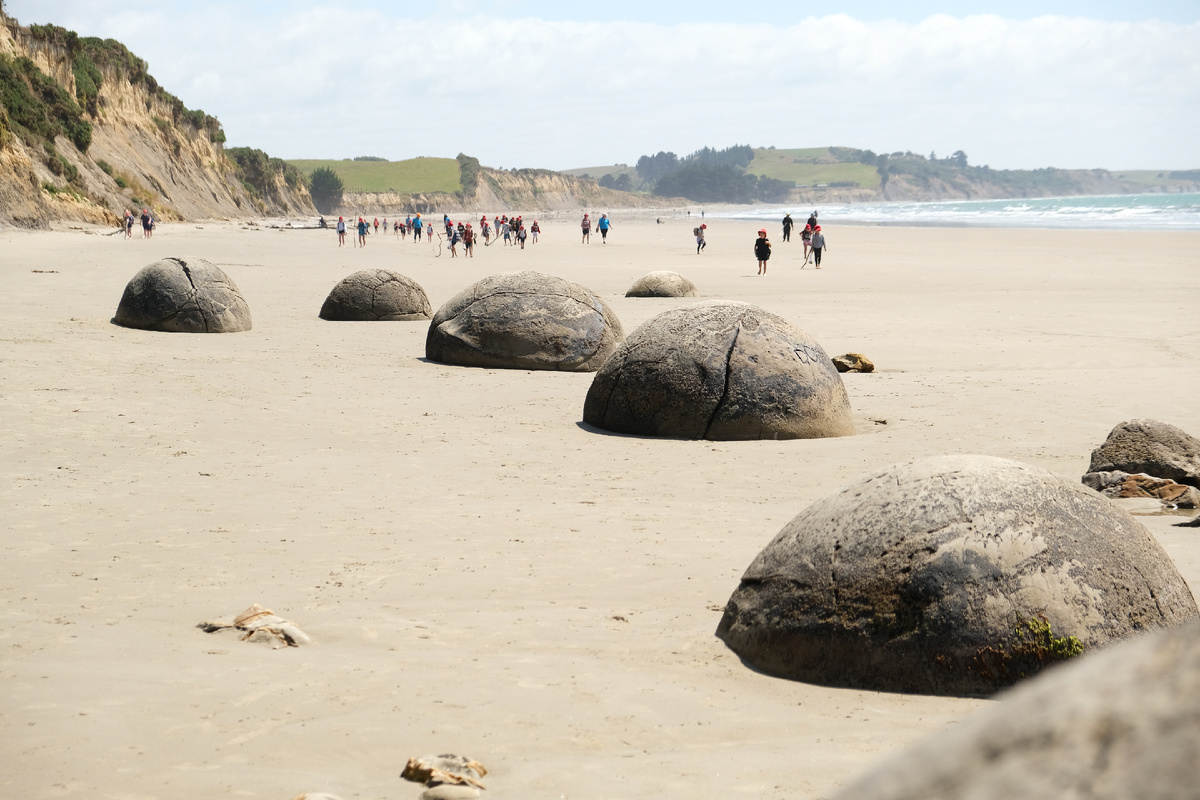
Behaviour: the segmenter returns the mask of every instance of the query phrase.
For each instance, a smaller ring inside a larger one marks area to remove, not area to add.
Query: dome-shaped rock
[[[618,433],[712,440],[741,440],[783,438],[815,438],[854,435],[855,431],[849,401],[840,376],[821,346],[800,328],[756,306],[735,301],[707,301],[661,313],[635,330],[596,375],[585,400],[583,422]]]
[[[1137,798],[1141,800],[1170,800],[1197,796],[1197,772],[1200,756],[1200,624],[1194,623],[1158,632],[1066,665],[997,698],[998,702],[885,763],[836,795],[836,800],[1059,800],[1063,798]]]
[[[209,262],[198,258],[166,258],[151,264],[139,271],[127,284],[113,321],[122,326],[150,330],[195,333],[222,333],[248,331],[252,326],[249,307],[234,283],[222,270]]]
[[[667,270],[652,271],[638,280],[633,285],[626,293],[626,297],[695,297],[699,294],[694,284],[689,280],[676,272]]]
[[[563,279],[530,271],[500,273],[478,281],[445,303],[434,316],[427,335],[426,354],[430,360],[450,364],[481,367],[575,371],[593,371],[603,364],[624,335],[616,314],[600,297],[583,287]]]
[[[987,456],[944,456],[893,465],[817,502],[793,519],[753,561],[727,605],[717,633],[750,666],[773,675],[823,684],[875,690],[946,694],[989,694],[1060,660],[1146,630],[1167,627],[1197,617],[1197,606],[1184,580],[1149,532],[1124,511],[1093,491],[1036,467]]]
[[[1103,444],[1092,452],[1089,473],[1119,471],[1132,474],[1145,473],[1157,478],[1169,479],[1200,488],[1200,440],[1175,426],[1151,419],[1134,419],[1119,424],[1111,431]]]
[[[329,294],[319,313],[320,318],[333,321],[397,321],[428,320],[431,315],[431,306],[423,289],[414,281],[407,277],[391,271],[379,269],[370,269],[356,272],[339,282]]]

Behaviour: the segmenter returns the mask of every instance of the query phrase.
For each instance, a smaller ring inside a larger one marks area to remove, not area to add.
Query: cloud
[[[1000,167],[1194,167],[1200,164],[1194,133],[1200,117],[1200,24],[1130,23],[1044,17],[1019,22],[985,14],[960,19],[938,14],[918,23],[866,22],[842,14],[805,19],[791,25],[686,23],[668,26],[627,22],[560,22],[478,15],[415,20],[374,8],[315,4],[254,24],[239,24],[238,5],[212,2],[201,11],[140,9],[136,15],[90,13],[87,32],[118,37],[146,60],[162,85],[222,120],[232,143],[252,145],[285,157],[342,157],[371,153],[392,158],[467,152],[494,166],[583,166],[636,160],[641,153],[743,143],[792,147],[838,144],[881,150],[967,151],[973,162]]]

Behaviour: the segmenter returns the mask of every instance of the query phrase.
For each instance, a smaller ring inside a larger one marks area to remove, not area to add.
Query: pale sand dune
[[[246,230],[236,224],[164,225],[150,242],[80,234],[0,231],[0,610],[0,795],[27,798],[291,797],[324,790],[348,798],[415,798],[421,788],[397,778],[409,756],[461,752],[487,765],[491,798],[823,797],[884,755],[946,726],[989,701],[839,691],[751,673],[713,635],[722,607],[751,558],[804,506],[868,471],[905,458],[964,451],[1016,458],[1078,480],[1093,448],[1124,418],[1157,417],[1200,436],[1199,234],[829,227],[826,269],[799,271],[800,243],[776,243],[767,278],[758,278],[751,248],[757,223],[710,220],[708,252],[695,256],[690,220],[626,221],[617,213],[609,245],[582,246],[574,222],[550,222],[537,246],[480,248],[475,260],[434,258],[428,246],[376,236],[365,250],[338,249],[333,232]],[[662,441],[597,434],[578,426],[590,375],[454,368],[424,362],[424,323],[324,323],[316,314],[334,283],[362,268],[391,268],[419,281],[435,307],[490,272],[528,267],[579,282],[606,297],[629,330],[659,311],[691,301],[624,298],[633,280],[656,268],[682,272],[707,296],[753,301],[798,323],[834,354],[862,351],[883,371],[845,377],[862,436],[829,440],[738,443]],[[126,281],[153,259],[195,254],[222,266],[249,299],[255,327],[249,333],[203,336],[125,330],[109,323]],[[255,601],[298,624],[314,639],[308,648],[273,650],[196,630],[197,621],[236,614]],[[1194,588],[1200,586],[1200,532],[1170,526],[1179,517],[1143,516]]]

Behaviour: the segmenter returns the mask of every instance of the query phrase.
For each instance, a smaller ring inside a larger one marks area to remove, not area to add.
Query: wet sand
[[[756,276],[754,223],[709,219],[707,252],[695,255],[690,220],[626,220],[617,212],[608,244],[581,245],[574,221],[544,221],[542,241],[521,251],[495,244],[468,261],[387,235],[339,250],[333,231],[280,231],[234,223],[164,224],[150,242],[84,233],[0,231],[0,502],[5,530],[0,543],[0,790],[11,798],[294,797],[304,791],[329,791],[343,798],[415,798],[422,788],[397,778],[408,756],[460,752],[488,765],[488,797],[596,799],[634,796],[823,798],[883,757],[990,702],[833,689],[775,679],[750,671],[713,635],[723,606],[749,561],[799,510],[867,472],[906,458],[963,451],[1024,460],[1078,481],[1091,451],[1119,421],[1151,416],[1200,435],[1199,234],[828,226],[825,269],[799,269],[801,244],[776,242],[767,277]],[[316,313],[336,281],[361,268],[396,269],[424,286],[435,309],[467,284],[499,270],[534,269],[578,281],[606,297],[629,331],[656,313],[691,301],[624,298],[625,289],[651,269],[679,270],[708,298],[748,300],[795,321],[833,354],[864,352],[880,371],[845,377],[860,436],[828,440],[724,443],[656,440],[600,434],[579,423],[591,374],[465,369],[424,362],[425,323],[324,323]],[[192,254],[221,265],[250,301],[255,327],[248,333],[206,336],[131,331],[110,323],[125,282],[153,259]],[[237,613],[255,601],[300,624],[314,644],[277,651],[197,630],[198,621]],[[1200,535],[1166,515],[1141,516],[1193,587],[1200,586]],[[1153,514],[1155,503],[1122,501],[1135,512]]]

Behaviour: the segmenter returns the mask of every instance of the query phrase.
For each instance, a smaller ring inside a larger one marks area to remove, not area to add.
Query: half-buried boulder
[[[1112,430],[1103,444],[1092,452],[1089,473],[1119,471],[1132,474],[1145,473],[1153,477],[1166,479],[1200,488],[1200,441],[1178,427],[1150,419],[1136,419],[1121,423]]]
[[[652,271],[638,280],[633,285],[626,293],[626,297],[695,297],[699,294],[694,284],[689,280],[676,272],[667,270]]]
[[[193,333],[223,333],[247,331],[252,327],[250,311],[248,305],[233,281],[219,268],[207,261],[196,258],[166,258],[145,267],[130,280],[125,289],[113,321],[121,326],[150,330]]]
[[[840,376],[822,347],[802,330],[783,319],[747,302],[707,301],[662,313],[637,328],[595,376],[584,403],[584,423],[619,433],[692,439],[733,440],[811,438],[846,436],[855,434],[849,401]]]
[[[322,319],[336,321],[399,321],[428,320],[431,315],[431,305],[422,287],[408,277],[391,271],[379,269],[370,269],[356,272],[339,282],[329,294],[318,315]]]
[[[1150,533],[1124,511],[1095,492],[1036,467],[988,456],[944,456],[893,465],[817,502],[793,519],[753,561],[728,603],[717,633],[748,665],[769,674],[821,684],[873,690],[985,696],[1059,661],[1145,631],[1168,627],[1198,617],[1197,606],[1185,582]]]
[[[1167,631],[1161,631],[1066,665],[997,698],[999,702],[953,726],[953,730],[931,738],[880,766],[835,796],[835,800],[1059,800],[1063,798],[1137,798],[1141,800],[1168,800],[1196,797],[1200,741],[1200,624],[1192,623]]]
[[[583,287],[563,279],[531,271],[500,273],[479,281],[446,302],[434,316],[427,335],[426,354],[431,361],[464,366],[537,370],[594,371],[606,360],[623,337],[622,327],[614,312],[600,297]]]

